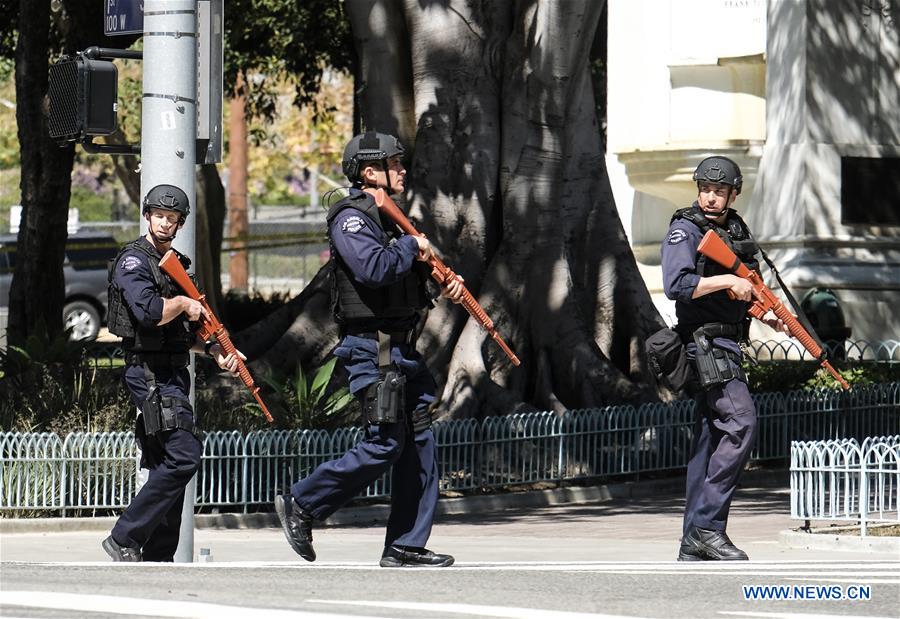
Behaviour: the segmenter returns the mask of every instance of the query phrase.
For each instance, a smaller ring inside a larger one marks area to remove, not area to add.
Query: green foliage
[[[71,191],[70,208],[77,208],[79,211],[79,221],[110,221],[111,207],[111,201],[109,197],[101,193],[97,193],[85,187],[73,185]]]
[[[10,210],[10,206],[20,204],[20,191],[19,187],[20,179],[20,170],[16,167],[8,169],[4,169],[0,166],[0,230],[4,233],[9,232]],[[0,128],[0,149],[2,146],[4,128]],[[18,145],[16,144],[15,156],[18,158]]]
[[[281,411],[278,417],[279,425],[295,428],[318,429],[334,429],[347,424],[357,415],[356,407],[352,406],[356,401],[346,385],[330,389],[335,379],[336,358],[332,358],[319,368],[313,376],[308,376],[299,364],[295,375],[286,379],[270,376],[263,379],[278,396]]]
[[[10,346],[0,354],[0,430],[35,431],[53,431],[63,434],[73,430],[122,430],[123,419],[119,413],[127,404],[118,387],[119,372],[101,369],[85,360],[84,343],[70,341],[68,332],[49,338],[45,324],[39,322],[22,347]]]
[[[348,21],[344,14],[342,1],[330,0],[230,0],[225,28],[224,83],[226,93],[233,92],[240,72],[250,77],[247,87],[249,115],[270,118],[275,115],[277,86],[280,79],[289,79],[295,86],[294,104],[301,106],[312,103],[319,88],[323,70],[327,66],[340,70],[350,70],[353,60],[353,45]]]
[[[788,391],[818,388],[839,388],[839,383],[815,361],[780,361],[755,364],[745,362],[744,366],[751,391],[755,393]],[[852,386],[895,382],[900,381],[900,364],[850,361],[832,363],[841,375]]]
[[[334,422],[337,417],[348,408],[353,399],[348,387],[344,386],[329,394],[325,393],[332,377],[336,363],[336,358],[332,358],[320,368],[315,375],[308,380],[303,371],[302,366],[298,364],[294,385],[294,392],[296,396],[297,410],[300,414],[305,416],[304,427],[338,426]]]
[[[20,0],[0,0],[0,58],[7,62],[11,61],[14,57],[18,32],[18,24]],[[0,79],[4,78],[2,72],[0,72]]]
[[[13,184],[13,179],[7,177],[7,170],[16,169],[19,164],[19,141],[17,132],[16,111],[16,98],[14,78],[11,72],[6,72],[13,67],[8,60],[0,59],[0,186],[0,196],[14,191],[16,195],[12,203],[18,203],[18,177]],[[9,198],[4,197],[2,201],[7,202]]]

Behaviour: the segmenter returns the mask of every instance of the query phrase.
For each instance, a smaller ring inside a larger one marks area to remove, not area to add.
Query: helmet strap
[[[386,181],[386,188],[388,195],[393,195],[395,192],[391,184],[389,164],[387,158],[382,159],[382,165],[385,173]]]

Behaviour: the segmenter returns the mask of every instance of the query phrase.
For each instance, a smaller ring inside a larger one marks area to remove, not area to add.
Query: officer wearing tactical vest
[[[312,527],[314,520],[324,520],[392,467],[391,503],[381,567],[450,566],[454,557],[435,553],[425,547],[431,531],[438,493],[435,440],[431,427],[431,406],[435,398],[435,381],[415,347],[415,329],[422,311],[432,301],[426,287],[429,272],[423,262],[434,254],[427,238],[405,235],[388,219],[381,216],[372,196],[365,188],[384,188],[390,195],[405,190],[404,149],[395,136],[371,132],[355,136],[345,148],[342,165],[345,175],[353,185],[348,196],[332,206],[327,215],[333,274],[332,305],[342,338],[334,352],[348,370],[350,391],[359,399],[365,420],[364,439],[337,460],[327,462],[292,486],[290,494],[276,496],[275,507],[290,545],[303,558],[312,562],[317,557],[312,545]],[[463,292],[460,282],[455,281],[440,293],[458,303]]]
[[[181,294],[178,285],[159,268],[159,262],[189,214],[188,198],[182,190],[172,185],[158,185],[150,190],[144,200],[142,212],[149,226],[147,234],[126,245],[109,265],[108,326],[110,332],[121,337],[126,361],[124,380],[134,402],[140,410],[135,433],[141,449],[141,466],[150,470],[149,477],[101,545],[115,561],[172,561],[178,542],[185,487],[199,466],[202,452],[199,432],[190,402],[189,350],[205,351],[213,357],[221,368],[236,374],[237,362],[233,355],[224,355],[218,344],[204,345],[195,335],[196,321],[207,314],[201,303]],[[176,252],[186,269],[191,260]]]
[[[677,323],[676,330],[686,345],[687,356],[696,370],[697,413],[691,457],[688,467],[683,535],[678,557],[682,561],[715,560],[746,560],[748,556],[731,542],[725,531],[732,497],[753,445],[757,423],[756,412],[741,366],[742,354],[739,342],[746,338],[747,311],[753,297],[750,282],[735,275],[696,252],[701,239],[708,230],[714,230],[749,268],[758,269],[757,246],[744,222],[731,207],[742,188],[742,175],[736,163],[725,157],[715,156],[702,160],[692,176],[698,187],[698,197],[691,207],[679,210],[674,215],[661,249],[664,287],[667,297],[675,301]],[[771,327],[786,332],[783,323],[770,313],[763,320]]]

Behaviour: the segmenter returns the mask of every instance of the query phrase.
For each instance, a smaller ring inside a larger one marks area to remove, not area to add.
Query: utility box
[[[89,136],[108,135],[117,130],[117,68],[111,61],[88,58],[82,52],[72,56],[65,56],[51,66],[49,74],[49,132],[51,137],[59,142],[80,141]]]
[[[833,290],[826,288],[813,288],[804,295],[801,301],[801,308],[819,337],[829,350],[831,358],[842,361],[845,357],[845,344],[852,331],[847,325],[839,300]]]

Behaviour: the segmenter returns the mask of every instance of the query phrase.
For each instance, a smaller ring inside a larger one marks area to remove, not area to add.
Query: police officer
[[[308,562],[317,558],[312,545],[312,522],[325,519],[392,467],[391,503],[381,567],[450,566],[454,557],[435,553],[425,547],[431,531],[438,492],[435,440],[431,427],[431,406],[435,398],[436,383],[415,347],[415,331],[420,311],[430,304],[425,285],[429,275],[422,262],[434,255],[428,239],[402,234],[390,220],[381,216],[372,196],[363,189],[384,188],[389,194],[402,193],[405,187],[404,149],[396,137],[371,131],[352,137],[343,154],[343,171],[353,185],[348,196],[331,207],[327,216],[334,279],[332,297],[334,315],[340,327],[341,340],[334,352],[348,370],[350,391],[359,399],[365,419],[364,439],[340,458],[321,465],[307,477],[294,484],[289,495],[275,497],[275,507],[291,547]],[[462,282],[454,281],[440,293],[458,303],[462,295]]]
[[[748,555],[733,544],[726,533],[727,519],[733,494],[753,445],[757,423],[756,410],[741,367],[742,353],[739,342],[746,338],[747,312],[753,293],[749,281],[734,275],[697,252],[700,240],[708,230],[713,230],[749,268],[758,270],[757,247],[745,223],[731,207],[741,190],[742,176],[738,165],[727,157],[713,156],[702,160],[692,176],[698,187],[698,197],[691,207],[676,211],[662,245],[662,265],[665,294],[675,302],[678,332],[687,348],[687,356],[696,370],[697,413],[691,457],[688,467],[683,533],[678,560],[746,560]],[[786,331],[781,321],[770,312],[763,320],[771,327]]]
[[[150,470],[148,479],[102,543],[103,549],[116,561],[172,561],[177,547],[185,488],[200,464],[202,449],[200,434],[188,396],[190,388],[189,350],[205,351],[213,357],[221,368],[236,373],[237,361],[233,355],[225,355],[217,342],[205,347],[195,336],[196,321],[209,315],[200,302],[180,294],[179,286],[159,268],[159,261],[167,251],[190,211],[187,195],[180,188],[170,185],[157,185],[144,198],[142,212],[149,225],[147,234],[126,245],[110,264],[110,274],[108,329],[121,337],[126,361],[124,380],[134,402],[140,410],[135,433],[141,449],[142,467]],[[190,264],[188,257],[176,252],[186,269]]]

